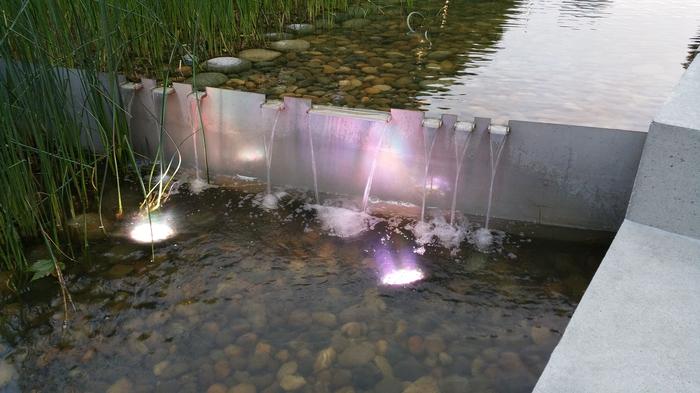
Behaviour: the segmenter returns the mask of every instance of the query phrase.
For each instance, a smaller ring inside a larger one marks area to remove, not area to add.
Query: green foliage
[[[118,190],[127,171],[133,171],[140,180],[135,153],[131,149],[125,106],[119,93],[119,74],[156,76],[166,83],[170,71],[186,53],[200,58],[234,52],[243,46],[261,41],[262,32],[279,30],[292,21],[310,21],[331,11],[347,8],[347,0],[212,0],[208,1],[190,0],[168,1],[138,0],[3,0],[0,6],[0,185],[0,270],[10,271],[16,281],[26,282],[55,272],[61,282],[61,275],[44,260],[30,264],[25,254],[25,244],[28,239],[42,239],[53,261],[71,259],[81,247],[87,247],[87,236],[77,241],[66,229],[67,220],[92,210],[107,214],[102,207],[101,197],[110,180]],[[141,185],[149,206],[159,206],[163,185],[149,181],[147,185]],[[158,170],[154,164],[151,175],[162,173],[173,164],[165,159],[159,146]],[[123,210],[120,197],[117,202],[117,215]],[[70,90],[78,82],[82,92]],[[67,71],[56,66],[81,70]]]
[[[59,269],[64,269],[65,265],[61,262],[56,263],[49,259],[41,259],[29,266],[29,272],[34,273],[30,281],[34,281],[48,276],[57,274],[56,267],[57,265]]]

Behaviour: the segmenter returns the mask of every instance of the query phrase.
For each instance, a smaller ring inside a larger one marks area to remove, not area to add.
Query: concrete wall
[[[581,392],[700,392],[700,301],[700,57],[689,68],[664,107],[651,124],[625,220],[575,312],[560,342],[554,351],[535,389],[535,393]]]
[[[652,123],[644,150],[627,215],[630,220],[688,236],[700,238],[700,62],[696,60],[690,66],[672,95]]]
[[[451,115],[441,115],[442,126],[433,131],[422,126],[424,112],[392,109],[390,113],[372,111],[313,107],[308,100],[287,97],[280,112],[273,106],[263,106],[265,96],[258,94],[208,87],[200,105],[209,168],[213,174],[242,175],[266,179],[265,140],[269,140],[273,126],[276,122],[272,159],[271,181],[274,185],[314,188],[312,157],[316,163],[318,189],[322,191],[361,198],[374,156],[378,154],[371,197],[386,200],[409,202],[419,206],[421,201],[426,159],[425,148],[433,132],[437,140],[430,160],[428,207],[449,211],[453,193],[457,189],[457,208],[467,214],[483,216],[486,210],[490,179],[489,119],[459,119]],[[495,178],[492,216],[502,219],[598,230],[616,231],[623,219],[646,134],[640,132],[517,121],[509,121],[510,131]],[[158,131],[164,102],[167,154],[174,154],[178,145],[185,167],[195,167],[195,142],[200,168],[204,168],[204,141],[200,132],[193,138],[193,130],[200,128],[197,112],[192,113],[193,98],[190,85],[175,84],[172,93],[162,100],[162,88],[154,89],[155,81],[144,80],[142,89],[135,92],[131,121],[134,144],[143,153],[152,156],[159,137]],[[456,121],[476,122],[459,181],[455,183],[459,153],[465,136],[453,128]]]

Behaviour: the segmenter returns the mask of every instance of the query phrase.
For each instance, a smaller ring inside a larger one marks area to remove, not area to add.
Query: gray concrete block
[[[600,267],[595,275],[535,388],[535,393],[696,392],[700,391],[700,281],[700,240],[694,239],[625,220]]]
[[[650,128],[635,182],[626,217],[631,220],[680,234],[700,238],[700,131],[691,129],[654,122]],[[700,108],[700,101],[697,101],[698,108]]]

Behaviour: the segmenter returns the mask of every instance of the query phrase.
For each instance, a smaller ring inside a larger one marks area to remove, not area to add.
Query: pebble
[[[377,67],[367,66],[361,68],[361,71],[367,74],[377,74],[378,72],[378,71]]]
[[[306,380],[302,376],[296,375],[285,375],[280,381],[279,383],[283,390],[288,391],[295,391],[301,388],[306,384]]]
[[[204,73],[198,73],[195,77],[186,79],[183,83],[193,84],[197,90],[204,90],[205,87],[216,87],[221,85],[227,82],[229,78],[225,74],[216,72],[206,72]],[[196,79],[196,83],[192,83],[195,81]]]
[[[470,391],[469,386],[469,380],[464,377],[456,375],[451,375],[441,380],[439,385],[442,393],[462,393]]]
[[[297,372],[298,366],[297,362],[293,361],[289,361],[291,362],[284,363],[279,369],[277,373],[277,379],[280,380],[285,376],[294,374]]]
[[[446,347],[444,341],[440,336],[436,335],[430,335],[425,338],[424,342],[424,346],[428,353],[435,355],[441,352],[445,351]]]
[[[336,351],[331,346],[319,352],[314,363],[314,371],[318,373],[320,371],[327,369],[332,365],[336,358]]]
[[[227,387],[222,384],[218,383],[210,386],[209,387],[206,392],[209,393],[227,393]]]
[[[354,344],[352,344],[345,349],[340,355],[338,359],[339,363],[342,367],[355,367],[363,365],[370,362],[375,356],[374,346],[372,344],[365,342]]]
[[[126,378],[122,377],[115,382],[107,389],[106,393],[131,393],[133,389],[132,383]]]
[[[453,56],[454,54],[453,52],[444,50],[436,50],[438,51],[433,51],[429,53],[428,52],[427,58],[433,60],[440,61],[445,60]]]
[[[237,73],[245,71],[252,67],[251,61],[243,59],[234,57],[218,57],[216,58],[210,59],[205,62],[205,67],[207,71],[212,72],[216,72],[220,73],[225,74]]]
[[[413,335],[409,338],[407,344],[408,342],[408,348],[411,353],[415,355],[419,355],[423,353],[425,349],[424,341],[422,337]]]
[[[311,24],[301,23],[299,24],[290,24],[286,26],[287,30],[295,33],[298,35],[307,35],[311,34],[315,31],[315,27]]]
[[[374,360],[373,361],[375,365],[379,370],[384,377],[386,378],[393,377],[394,376],[392,367],[388,360],[385,357],[381,356],[375,356]]]
[[[342,23],[342,27],[344,28],[355,29],[363,27],[369,24],[370,20],[369,19],[359,18],[354,18],[346,21]]]
[[[310,43],[307,41],[299,39],[295,39],[291,40],[282,40],[273,42],[269,45],[272,49],[283,52],[287,52],[304,51],[310,49]]]
[[[257,393],[257,390],[255,385],[248,383],[242,383],[237,385],[236,385],[230,389],[229,389],[227,393]]]
[[[0,359],[0,392],[2,388],[11,383],[17,376],[16,370],[13,366],[3,359]]]
[[[327,312],[314,312],[312,315],[313,322],[322,326],[331,328],[337,325],[337,317],[333,313]]]
[[[254,63],[261,62],[269,62],[276,59],[283,54],[280,52],[267,49],[245,49],[247,50],[239,51],[238,56],[242,59],[244,59]]]
[[[363,336],[367,332],[367,327],[364,323],[354,322],[348,322],[341,327],[341,332],[345,335],[350,338],[355,338]]]
[[[552,337],[552,333],[549,328],[542,326],[533,326],[530,330],[530,334],[533,342],[537,345],[544,345],[550,342]]]
[[[436,381],[433,377],[428,376],[424,376],[412,383],[407,387],[403,391],[403,393],[440,393],[439,387]]]

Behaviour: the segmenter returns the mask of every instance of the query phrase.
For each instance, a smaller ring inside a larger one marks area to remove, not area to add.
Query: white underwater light
[[[421,270],[414,268],[401,268],[403,269],[394,270],[389,272],[381,278],[382,284],[389,285],[406,285],[420,280],[424,278],[424,274]]]
[[[174,229],[166,223],[160,222],[143,222],[135,225],[131,231],[130,234],[131,239],[137,242],[142,243],[160,242],[169,238],[175,235]]]

